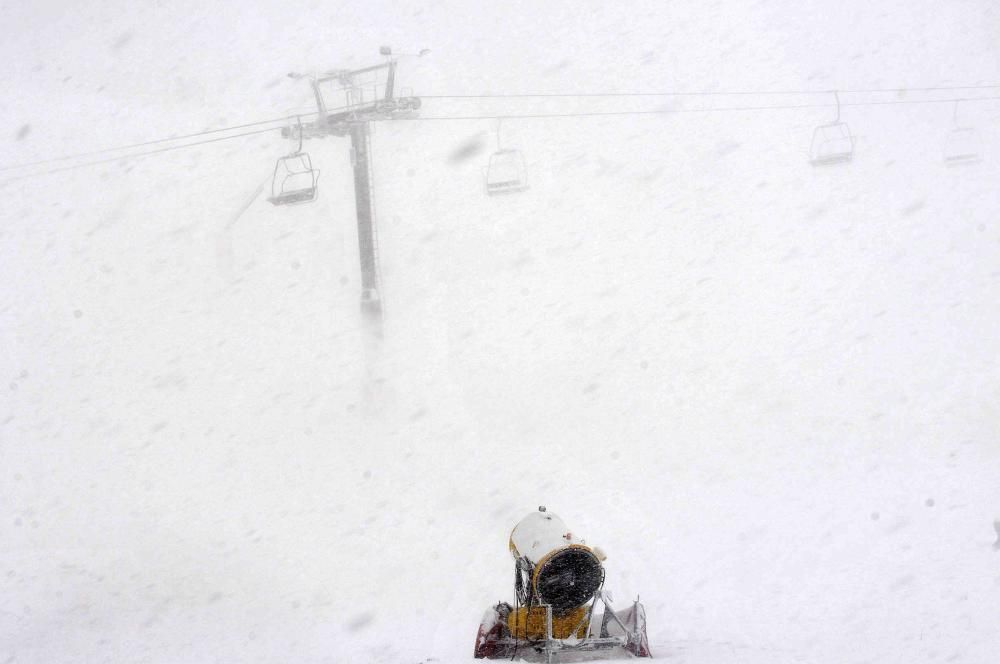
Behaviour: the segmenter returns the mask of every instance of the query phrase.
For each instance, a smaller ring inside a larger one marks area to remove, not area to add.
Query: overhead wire
[[[295,119],[301,115],[318,115],[314,112],[269,119],[182,135],[157,139],[102,149],[22,163],[0,166],[0,171],[3,171],[83,158],[170,142],[231,131],[280,122],[284,122]]]
[[[816,89],[800,90],[772,90],[768,91],[754,90],[725,90],[715,91],[709,90],[691,91],[647,92],[602,92],[562,93],[500,93],[419,95],[423,99],[495,99],[518,98],[573,98],[657,97],[710,96],[740,96],[755,95],[766,96],[789,95],[816,95],[832,93],[833,89]],[[842,89],[837,91],[845,94],[860,93],[894,93],[1000,89],[1000,84],[979,84],[964,86],[931,86],[915,87]]]
[[[0,171],[12,170],[89,157],[115,152],[120,152],[136,148],[193,138],[252,127],[289,121],[319,115],[316,110],[303,113],[290,115],[225,127],[169,137],[156,139],[113,147],[27,162],[0,166]],[[342,106],[327,110],[331,113],[350,107]]]
[[[712,107],[602,111],[535,113],[520,114],[516,113],[502,114],[472,114],[468,115],[403,117],[374,121],[379,122],[403,122],[477,120],[538,119],[580,117],[599,117],[649,115],[666,115],[678,113],[700,113],[808,109],[828,108],[836,105],[831,103],[821,104],[808,104],[758,105]],[[839,104],[843,107],[953,103],[957,101],[981,101],[1000,100],[1000,95],[984,97],[917,100],[896,100],[844,103]]]
[[[274,131],[274,127],[254,131],[179,145],[175,145],[137,153],[133,153],[51,169],[44,171],[17,175],[0,180],[0,184],[5,184],[13,181],[58,173],[108,163],[118,162],[192,147],[261,134]]]
[[[805,103],[801,104],[761,104],[740,106],[563,112],[478,114],[402,117],[371,120],[375,122],[405,122],[563,118],[584,117],[646,116],[688,113],[743,112],[750,111],[812,109],[827,108],[834,105],[827,103]],[[420,95],[424,99],[607,98],[721,96],[756,95],[761,96],[832,94],[833,90],[788,90],[784,91],[713,91],[645,93],[552,93],[461,95]],[[302,116],[316,116],[319,112],[315,112],[272,118],[172,137],[156,139],[109,148],[40,160],[0,166],[0,172],[119,152],[242,129],[290,121]],[[35,177],[124,160],[136,158],[274,131],[277,127],[273,127],[139,152],[133,152],[28,174],[18,175],[0,180],[0,184],[31,177]],[[844,102],[841,107],[933,104],[1000,100],[1000,94],[991,96],[953,97],[937,99],[900,99],[876,101]],[[882,93],[990,90],[1000,90],[1000,85],[984,85],[853,89],[838,90],[842,94],[859,93]]]

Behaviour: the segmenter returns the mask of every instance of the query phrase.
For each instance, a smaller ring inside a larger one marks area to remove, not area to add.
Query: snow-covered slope
[[[844,117],[860,137],[854,163],[818,171],[807,164],[808,139],[830,109],[504,121],[503,142],[525,150],[532,187],[519,196],[485,197],[481,169],[494,147],[495,121],[379,123],[374,138],[379,236],[387,311],[386,341],[375,351],[361,337],[352,190],[346,142],[330,138],[307,147],[324,172],[317,204],[276,210],[259,193],[277,156],[289,148],[272,134],[6,184],[0,234],[0,662],[463,662],[484,608],[513,594],[506,535],[519,517],[543,503],[608,553],[608,583],[620,601],[641,593],[649,614],[653,654],[680,662],[991,662],[1000,644],[996,623],[1000,584],[993,520],[1000,517],[1000,344],[997,101],[961,107],[983,133],[981,164],[949,169],[940,160],[952,105],[845,107]],[[405,63],[403,76],[420,93],[822,89],[997,82],[996,11],[989,3],[849,5],[827,19],[828,3],[677,5],[650,2],[623,9],[573,3],[504,7],[466,3],[263,6],[252,21],[236,19],[244,5],[210,9],[106,3],[80,8],[6,7],[4,164],[245,122],[308,107],[308,92],[285,72],[366,64],[382,42],[434,54]],[[428,100],[424,116],[508,112],[486,101]],[[456,161],[458,148],[479,143],[483,151]]]

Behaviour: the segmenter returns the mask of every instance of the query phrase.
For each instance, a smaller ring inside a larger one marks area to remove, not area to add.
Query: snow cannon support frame
[[[599,589],[594,595],[586,616],[589,627],[585,637],[562,639],[553,637],[552,608],[549,604],[541,606],[545,613],[545,636],[541,639],[520,639],[512,636],[507,626],[506,615],[512,607],[502,603],[488,611],[481,624],[477,636],[474,656],[478,659],[496,659],[511,658],[519,649],[532,650],[543,655],[546,664],[551,664],[557,654],[565,652],[588,652],[620,648],[636,657],[651,657],[646,630],[646,617],[643,605],[636,599],[628,609],[617,613],[612,607],[609,596]],[[604,612],[595,616],[598,600],[603,604]]]

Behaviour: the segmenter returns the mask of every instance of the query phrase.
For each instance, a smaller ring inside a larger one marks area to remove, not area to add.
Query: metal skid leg
[[[638,598],[630,608],[619,614],[610,606],[610,599],[598,590],[594,595],[591,607],[584,619],[587,624],[585,637],[577,636],[584,623],[576,627],[568,639],[554,638],[554,620],[552,605],[534,605],[544,610],[544,634],[534,639],[529,638],[528,643],[537,653],[544,654],[545,664],[552,664],[562,652],[585,652],[617,648],[621,648],[637,657],[650,657],[646,628],[645,611]],[[502,618],[495,614],[492,621],[485,621],[480,627],[480,633],[477,637],[476,658],[491,658],[510,657],[520,643],[508,633],[503,636],[494,632],[494,623]],[[598,601],[604,604],[604,612],[600,619],[600,626],[593,622]]]
[[[551,664],[552,662],[554,646],[555,646],[552,630],[552,609],[551,605],[544,605],[546,616],[546,643],[545,648],[546,664]]]

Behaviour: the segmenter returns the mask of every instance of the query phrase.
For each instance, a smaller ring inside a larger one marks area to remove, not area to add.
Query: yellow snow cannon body
[[[515,607],[503,602],[486,612],[477,635],[475,658],[512,657],[520,646],[544,652],[548,661],[558,652],[569,650],[585,651],[620,647],[637,656],[649,656],[644,609],[637,601],[626,611],[615,613],[602,589],[604,581],[603,552],[573,535],[562,520],[543,506],[520,521],[511,532],[508,545],[515,562]],[[606,611],[599,616],[594,613],[600,599]]]

